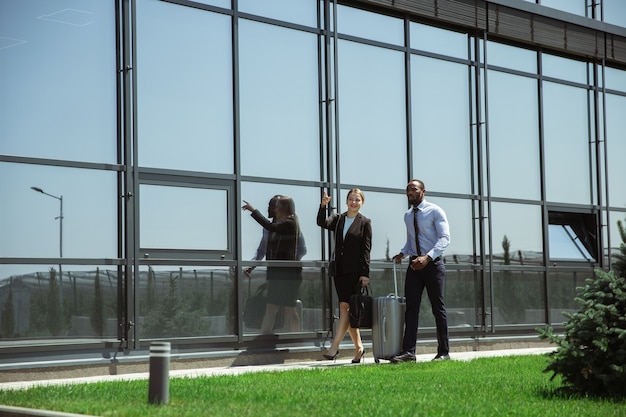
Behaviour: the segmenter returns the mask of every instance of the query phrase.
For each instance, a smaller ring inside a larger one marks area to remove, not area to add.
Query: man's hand
[[[396,255],[391,259],[397,264],[400,264],[402,261],[404,257],[404,254],[402,253],[400,253]]]
[[[416,270],[420,270],[427,266],[430,261],[430,257],[427,255],[423,255],[425,256],[419,256],[412,260],[410,264],[411,269]]]

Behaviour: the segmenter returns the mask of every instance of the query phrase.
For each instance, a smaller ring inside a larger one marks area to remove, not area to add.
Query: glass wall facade
[[[626,166],[626,65],[505,40],[472,27],[427,21],[409,13],[383,13],[325,0],[243,1],[79,0],[0,0],[0,196],[0,349],[29,349],[44,340],[88,347],[114,342],[132,350],[156,339],[174,340],[181,345],[210,347],[275,346],[277,342],[315,344],[331,330],[338,303],[325,269],[332,250],[330,237],[315,222],[322,191],[330,193],[335,211],[345,211],[346,190],[359,186],[367,197],[362,213],[373,220],[371,289],[376,297],[395,292],[391,259],[406,242],[403,215],[408,206],[403,188],[411,177],[425,181],[428,199],[445,209],[451,226],[451,243],[445,254],[447,273],[446,298],[452,338],[511,333],[533,335],[538,324],[563,325],[563,312],[576,309],[575,290],[598,267],[608,270],[620,242],[616,221],[626,219]],[[241,207],[247,201],[266,215],[269,199],[280,193],[294,199],[302,233],[299,261],[266,261],[261,228]],[[272,335],[262,335],[249,299],[262,294],[269,268],[302,269],[297,323],[289,323],[280,311]],[[536,10],[554,9],[626,28],[618,18],[621,1],[604,0],[590,13],[583,2],[541,0]],[[434,336],[434,323],[424,302],[420,337]],[[403,273],[397,287],[403,293]]]

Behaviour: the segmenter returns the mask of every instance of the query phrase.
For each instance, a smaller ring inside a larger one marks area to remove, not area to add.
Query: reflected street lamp
[[[47,193],[41,188],[32,186],[31,189],[35,191],[56,199],[60,201],[60,209],[59,216],[54,218],[59,220],[59,226],[60,224],[59,233],[59,250],[60,258],[64,257],[63,256],[63,196],[57,196]],[[62,302],[62,268],[60,263],[59,266],[59,278],[60,292],[61,304]]]

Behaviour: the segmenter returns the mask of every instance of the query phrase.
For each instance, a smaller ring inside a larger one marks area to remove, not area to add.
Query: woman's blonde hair
[[[358,188],[353,188],[351,189],[350,189],[347,195],[346,200],[346,202],[350,195],[350,194],[354,193],[359,195],[360,196],[363,203],[365,203],[365,197],[363,191]]]

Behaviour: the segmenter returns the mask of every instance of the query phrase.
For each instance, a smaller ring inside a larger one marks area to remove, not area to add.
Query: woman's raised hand
[[[331,201],[331,196],[330,198],[325,190],[321,201],[321,206],[324,207]]]

